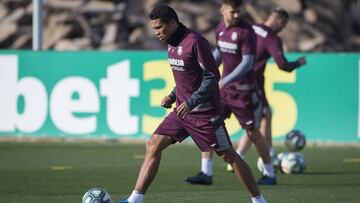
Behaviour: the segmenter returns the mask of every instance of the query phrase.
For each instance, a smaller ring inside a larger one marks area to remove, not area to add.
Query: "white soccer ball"
[[[304,133],[298,130],[293,130],[287,134],[285,138],[285,144],[286,148],[290,151],[299,151],[303,149],[305,147],[306,143],[306,139]]]
[[[279,163],[280,163],[278,158],[276,156],[272,156],[271,159],[272,159],[272,163],[274,170],[275,173],[276,171],[279,167],[280,166]],[[258,169],[262,174],[264,170],[264,164],[261,157],[259,157],[257,161],[257,165]]]
[[[277,155],[278,162],[279,160],[279,165],[281,165],[281,162],[285,156],[286,157],[289,153],[290,152],[282,152]]]
[[[281,171],[286,174],[301,173],[305,171],[306,167],[306,161],[304,156],[300,153],[294,152],[290,152],[282,158],[281,163]]]
[[[82,199],[82,203],[111,203],[112,201],[110,195],[104,190],[100,188],[93,188],[89,190],[84,194],[84,195]]]
[[[276,157],[278,161],[278,170],[279,168],[280,172],[284,173],[283,172],[281,168],[281,163],[284,158],[285,157],[290,153],[288,152],[282,152],[280,153],[276,156]]]

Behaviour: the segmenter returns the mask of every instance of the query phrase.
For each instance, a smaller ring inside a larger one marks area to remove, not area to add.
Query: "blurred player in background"
[[[271,156],[275,156],[275,151],[272,144],[272,131],[271,127],[272,115],[271,109],[264,89],[265,80],[264,73],[267,62],[272,56],[278,67],[282,70],[289,72],[307,63],[305,57],[301,57],[293,62],[288,62],[284,54],[282,41],[278,35],[279,32],[287,25],[289,18],[288,12],[282,8],[276,8],[267,19],[264,24],[252,26],[256,34],[256,42],[257,46],[256,51],[256,56],[254,70],[258,84],[260,88],[262,97],[262,103],[263,107],[262,112],[261,126],[260,129],[268,144]],[[242,136],[239,143],[237,151],[243,159],[252,144],[252,143],[247,136]],[[231,170],[230,166],[227,170]]]
[[[253,25],[253,28],[256,34],[257,47],[254,71],[256,75],[257,82],[260,88],[263,107],[262,112],[262,116],[260,128],[261,133],[265,138],[268,144],[271,156],[275,156],[275,151],[272,144],[271,124],[272,116],[271,110],[268,102],[264,88],[264,74],[266,65],[268,61],[272,56],[280,69],[289,72],[306,64],[306,60],[305,57],[301,57],[293,62],[288,62],[284,54],[282,41],[277,34],[286,26],[289,19],[289,13],[284,9],[278,8],[273,11],[264,24],[260,25]],[[237,151],[243,159],[253,143],[247,136],[242,136],[236,151]],[[203,181],[197,181],[201,184],[203,182],[208,183],[211,177],[204,176]],[[204,172],[203,168],[207,168],[202,163],[202,171]],[[228,166],[228,170],[232,171],[231,166]],[[206,160],[202,162],[210,162]]]
[[[169,96],[164,97],[161,104],[164,108],[171,108],[173,103],[176,102],[176,106],[172,112],[166,117],[150,137],[146,144],[146,153],[145,158],[139,173],[135,187],[131,195],[125,200],[119,202],[142,203],[145,193],[157,174],[161,158],[162,151],[170,145],[184,140],[190,135],[198,147],[202,151],[214,151],[223,159],[234,168],[235,173],[239,179],[245,186],[252,198],[252,202],[257,203],[261,203],[266,202],[261,194],[248,165],[240,157],[233,148],[228,134],[223,121],[218,82],[220,75],[211,51],[210,45],[205,38],[184,26],[178,19],[176,12],[170,7],[166,5],[158,5],[150,14],[150,24],[158,39],[168,44],[168,59],[173,72],[176,86]]]
[[[219,83],[221,90],[221,100],[224,110],[224,117],[230,117],[231,113],[234,113],[242,128],[246,130],[247,136],[255,145],[259,155],[262,159],[264,163],[263,175],[257,183],[263,185],[276,185],[276,179],[269,152],[268,146],[264,138],[261,134],[259,130],[261,114],[261,99],[259,93],[259,89],[256,83],[255,75],[253,70],[256,51],[256,37],[251,25],[240,18],[242,0],[223,0],[221,6],[220,11],[223,17],[223,21],[217,26],[216,33],[217,48],[213,53],[218,66],[222,61],[223,67],[223,71],[222,78]],[[211,152],[202,152],[202,161],[201,172],[194,176],[185,178],[185,181],[191,184],[212,184],[212,157]]]

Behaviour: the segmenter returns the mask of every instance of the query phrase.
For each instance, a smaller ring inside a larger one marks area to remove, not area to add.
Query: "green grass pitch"
[[[82,195],[89,189],[93,187],[102,187],[110,193],[114,201],[128,196],[133,188],[145,151],[144,144],[98,143],[57,143],[53,142],[43,143],[0,142],[0,203],[72,203],[81,202]],[[264,186],[260,187],[268,202],[281,203],[322,203],[360,203],[360,146],[320,146],[312,145],[305,148],[302,152],[306,157],[308,164],[305,173],[294,175],[277,174],[279,184],[275,186]],[[251,202],[245,189],[237,180],[234,174],[225,171],[225,165],[218,157],[214,157],[214,184],[210,186],[188,185],[183,181],[184,177],[197,173],[200,168],[200,154],[195,146],[191,144],[175,144],[164,151],[158,175],[145,196],[144,203],[158,202],[169,203],[195,203],[223,202],[227,203],[238,202]],[[252,148],[246,159],[256,177],[260,176],[256,166],[257,154]],[[285,151],[283,147],[278,146],[277,152]]]

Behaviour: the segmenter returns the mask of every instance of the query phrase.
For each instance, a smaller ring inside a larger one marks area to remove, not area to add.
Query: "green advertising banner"
[[[167,54],[163,52],[146,52],[128,51],[106,52],[43,52],[21,51],[0,51],[0,137],[50,137],[73,138],[142,139],[146,139],[153,131],[169,111],[164,109],[159,106],[161,99],[171,91],[174,86],[171,69],[167,61]],[[291,73],[280,71],[271,60],[265,73],[266,79],[266,90],[273,113],[273,132],[275,139],[282,139],[285,134],[293,129],[299,129],[305,133],[308,140],[319,141],[359,142],[359,80],[360,54],[326,53],[328,54],[306,54],[308,64],[302,68]],[[232,137],[235,141],[243,134],[236,119],[232,118],[225,122]],[[288,54],[288,60],[295,59],[299,54]]]

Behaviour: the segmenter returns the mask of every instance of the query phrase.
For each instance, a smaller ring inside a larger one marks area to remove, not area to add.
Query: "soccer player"
[[[162,151],[170,145],[182,141],[190,135],[198,147],[202,151],[215,151],[221,158],[232,166],[238,179],[244,184],[251,196],[252,202],[257,203],[267,202],[261,194],[249,167],[240,157],[233,148],[223,121],[218,82],[220,75],[211,51],[210,45],[205,38],[193,31],[185,27],[179,20],[175,11],[170,7],[166,5],[158,5],[150,14],[150,24],[158,40],[168,43],[168,60],[172,69],[176,85],[173,91],[167,96],[163,98],[161,105],[165,108],[171,108],[173,103],[176,102],[176,106],[172,112],[166,117],[150,137],[146,144],[146,155],[138,176],[134,190],[127,199],[119,202],[142,203],[145,193],[157,174],[161,158]]]
[[[223,21],[216,27],[216,35],[217,47],[213,53],[218,66],[222,61],[223,67],[223,71],[222,78],[219,83],[221,90],[221,101],[224,108],[225,117],[230,117],[230,113],[234,113],[242,128],[246,130],[247,136],[255,145],[259,155],[263,159],[264,165],[263,176],[258,180],[258,184],[265,185],[274,185],[277,183],[269,152],[268,145],[259,130],[259,125],[261,114],[261,103],[258,86],[257,86],[253,68],[256,51],[256,37],[251,25],[239,18],[242,4],[242,0],[223,0],[221,6],[220,11],[223,17]],[[185,181],[191,184],[212,184],[212,165],[211,152],[202,152],[202,161],[201,172],[194,176],[185,178]]]
[[[288,62],[284,55],[282,41],[278,34],[286,26],[289,19],[289,14],[284,8],[276,8],[267,19],[263,25],[253,25],[252,27],[256,34],[256,40],[257,44],[256,55],[254,70],[258,84],[261,90],[263,109],[262,108],[261,131],[262,135],[264,136],[268,144],[270,152],[270,156],[275,156],[275,151],[272,144],[271,124],[272,116],[271,110],[266,95],[264,88],[264,74],[267,61],[272,57],[280,69],[289,72],[306,64],[306,60],[305,57],[301,57],[293,62]],[[237,150],[241,157],[244,157],[246,153],[250,148],[252,143],[247,136],[241,136]]]

